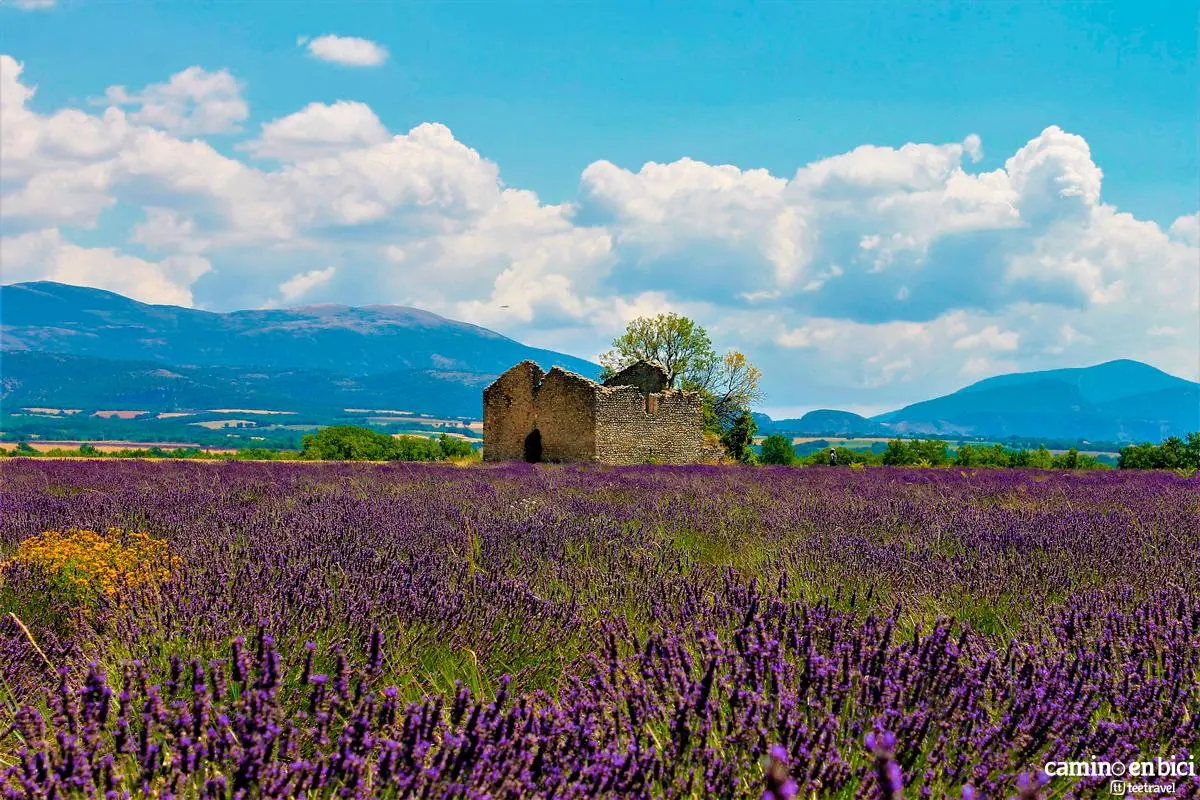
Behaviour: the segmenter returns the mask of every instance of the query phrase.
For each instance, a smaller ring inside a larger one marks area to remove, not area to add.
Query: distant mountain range
[[[1036,437],[1116,442],[1154,440],[1200,430],[1200,384],[1168,374],[1144,363],[1130,360],[1116,360],[1089,367],[1007,374],[982,380],[953,393],[869,418],[843,411],[817,410],[793,420],[761,420],[760,429],[828,435],[895,435],[980,436],[993,438]]]
[[[479,417],[482,387],[510,366],[526,358],[594,377],[600,369],[596,364],[565,354],[529,347],[485,328],[446,319],[430,312],[399,306],[316,306],[288,309],[219,313],[141,303],[108,291],[46,282],[0,285],[0,399],[8,411],[20,407],[134,408],[155,411],[221,407],[313,410],[352,407],[389,408],[445,415]]]
[[[427,414],[478,418],[483,387],[511,365],[527,358],[595,377],[599,366],[566,354],[532,348],[494,332],[417,309],[394,306],[323,306],[223,313],[145,304],[107,291],[48,282],[0,285],[0,402],[6,415],[28,407],[141,410],[159,412],[219,408],[280,409],[323,413],[349,408],[397,409]],[[982,380],[953,393],[869,418],[838,410],[817,410],[798,419],[776,420],[757,414],[761,431],[819,435],[1037,437],[1102,441],[1156,440],[1200,429],[1200,385],[1136,361],[1120,360],[1089,367],[1003,375]]]

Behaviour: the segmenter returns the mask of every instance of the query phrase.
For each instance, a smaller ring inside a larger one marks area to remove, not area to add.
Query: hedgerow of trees
[[[836,464],[843,465],[926,466],[987,467],[1049,469],[1103,469],[1108,468],[1099,458],[1080,453],[1074,448],[1055,455],[1043,446],[1033,450],[1010,449],[1000,445],[984,446],[965,444],[952,452],[947,442],[940,440],[896,439],[889,442],[883,453],[876,453],[866,450],[835,447]],[[795,463],[810,464],[828,464],[828,449],[821,449],[801,459],[794,459]],[[763,463],[790,463],[782,460],[767,461],[767,441],[763,440]],[[772,444],[772,452],[779,452],[780,444]]]
[[[301,451],[246,447],[235,452],[210,452],[195,448],[166,449],[157,447],[102,452],[87,442],[74,449],[36,450],[26,442],[18,442],[12,450],[0,449],[0,456],[27,457],[93,457],[228,460],[301,460],[441,461],[478,459],[481,453],[468,442],[442,434],[436,439],[413,436],[392,436],[356,426],[334,426],[304,437],[304,447]],[[954,451],[942,440],[895,439],[879,454],[869,450],[834,447],[837,465],[987,467],[1049,469],[1105,469],[1109,466],[1099,459],[1072,448],[1056,454],[1042,446],[1035,449],[1016,449],[998,445],[962,444]],[[789,438],[777,433],[764,438],[757,456],[751,447],[756,425],[748,411],[738,416],[721,438],[732,457],[742,462],[775,465],[827,465],[828,447],[799,458]],[[1192,432],[1184,438],[1171,436],[1158,445],[1147,443],[1125,446],[1118,455],[1118,469],[1173,469],[1187,473],[1200,470],[1200,433]]]
[[[212,460],[335,460],[420,461],[469,460],[479,458],[479,452],[468,442],[443,434],[436,438],[413,436],[393,436],[357,426],[333,426],[303,437],[303,449],[298,451],[266,448],[243,448],[233,452],[213,452],[194,447],[167,449],[156,446],[103,451],[85,442],[77,448],[57,448],[42,452],[35,449],[26,442],[19,442],[10,452],[0,448],[0,456],[61,458],[66,457],[86,457]]]
[[[1119,451],[1117,467],[1125,469],[1173,469],[1200,470],[1200,432],[1187,433],[1186,440],[1176,436],[1169,437],[1157,445],[1146,443],[1126,446]]]
[[[474,450],[469,443],[443,434],[436,439],[412,436],[394,436],[357,426],[331,426],[303,437],[301,459],[318,460],[418,461],[437,461],[468,458],[474,454]]]

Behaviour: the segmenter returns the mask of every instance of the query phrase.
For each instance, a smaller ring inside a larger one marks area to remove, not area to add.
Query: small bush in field
[[[27,539],[19,545],[14,556],[0,564],[0,580],[9,572],[19,568],[32,569],[42,572],[47,578],[49,586],[58,596],[54,599],[67,601],[71,605],[87,605],[101,595],[114,595],[120,586],[137,586],[160,583],[168,579],[177,565],[178,559],[170,555],[165,541],[153,538],[146,533],[110,528],[104,533],[84,529],[50,530]]]

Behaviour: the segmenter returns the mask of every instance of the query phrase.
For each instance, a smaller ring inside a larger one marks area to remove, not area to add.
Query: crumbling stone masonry
[[[703,411],[699,393],[669,389],[667,371],[657,363],[637,362],[601,384],[554,366],[548,374],[530,360],[513,366],[483,391],[484,459],[489,461],[522,460],[533,462],[589,462],[615,464],[680,464],[719,461],[721,449],[705,441],[703,427]]]

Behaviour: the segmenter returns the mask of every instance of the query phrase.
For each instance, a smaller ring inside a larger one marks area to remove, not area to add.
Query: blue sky
[[[17,111],[5,100],[6,132],[22,121],[41,138],[5,165],[7,280],[49,277],[215,309],[299,302],[403,302],[483,324],[530,342],[591,357],[633,313],[670,308],[692,314],[765,366],[772,412],[829,404],[875,411],[1000,372],[1136,357],[1194,379],[1200,371],[1197,295],[1197,7],[1188,3],[690,3],[397,3],[137,3],[61,0],[0,6],[0,48],[20,70],[7,95],[37,86]],[[80,133],[68,156],[56,137]],[[387,180],[370,189],[373,164]]]
[[[227,69],[247,83],[251,127],[315,101],[362,100],[394,131],[435,119],[500,166],[505,180],[555,203],[573,199],[581,169],[600,158],[634,170],[647,161],[672,161],[683,156],[788,174],[810,161],[868,143],[898,146],[910,141],[952,141],[976,131],[988,146],[983,168],[992,168],[1051,121],[1085,138],[1105,172],[1105,198],[1138,216],[1166,223],[1195,210],[1200,184],[1197,156],[1197,6],[1184,2],[1075,3],[739,3],[678,5],[665,3],[298,3],[94,2],[76,0],[37,14],[5,13],[5,47],[37,67],[40,107],[53,109],[112,84],[147,85],[194,64]],[[390,59],[377,69],[351,72],[298,56],[295,39],[328,31],[378,40],[390,50]]]

